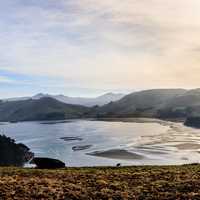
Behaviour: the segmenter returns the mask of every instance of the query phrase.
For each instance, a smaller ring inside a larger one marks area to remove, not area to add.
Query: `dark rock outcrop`
[[[79,137],[75,137],[72,136],[68,137],[61,137],[60,139],[64,140],[65,141],[75,141],[75,140],[79,141],[83,140],[83,139]]]
[[[77,146],[73,146],[72,149],[74,151],[79,151],[88,149],[92,147],[92,145],[81,145]]]
[[[65,167],[65,163],[64,163],[61,161],[56,159],[41,157],[36,157],[32,159],[31,164],[34,164],[38,167],[36,168],[43,169],[52,169],[63,168]]]
[[[185,122],[184,124],[187,126],[198,128],[200,128],[200,116],[196,117],[188,117]]]

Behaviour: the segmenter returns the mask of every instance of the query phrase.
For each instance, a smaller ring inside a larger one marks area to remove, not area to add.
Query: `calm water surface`
[[[34,152],[36,156],[41,156],[55,158],[59,159],[65,162],[67,166],[84,166],[115,165],[120,162],[123,165],[141,165],[146,164],[150,165],[169,164],[180,164],[200,161],[200,130],[186,127],[180,123],[176,123],[153,120],[148,122],[139,123],[131,122],[113,122],[81,120],[74,120],[63,123],[22,122],[22,123],[0,123],[0,132],[15,139],[17,142],[21,142],[25,144]],[[89,153],[110,151],[111,149],[114,156],[107,156],[110,158],[87,155]],[[88,149],[77,151],[73,151],[72,148],[78,146],[83,146],[85,145],[91,145]],[[60,137],[78,137],[83,140],[65,141]],[[141,159],[135,159],[131,156],[129,159],[130,153],[140,155],[144,158]],[[126,150],[125,153],[128,152],[128,155],[120,155],[118,150]]]

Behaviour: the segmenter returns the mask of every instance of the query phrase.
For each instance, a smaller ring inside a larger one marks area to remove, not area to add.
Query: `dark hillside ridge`
[[[60,120],[74,118],[100,118],[123,117],[147,117],[151,118],[172,119],[185,119],[189,117],[196,116],[200,116],[200,89],[191,90],[177,89],[156,89],[152,90],[147,90],[139,92],[135,92],[128,95],[117,101],[109,103],[103,106],[95,106],[91,108],[83,106],[67,104],[50,97],[46,97],[38,99],[32,99],[20,101],[16,101],[0,102],[0,121],[28,121],[51,120]]]
[[[80,118],[82,117],[84,113],[88,111],[88,108],[83,106],[66,104],[58,101],[52,98],[47,97],[36,100],[31,100],[33,99],[21,101],[4,102],[0,102],[0,121],[34,121],[39,120],[37,121],[44,120],[59,120],[73,118]]]
[[[120,100],[115,102],[111,102],[108,104],[104,106],[100,107],[95,107],[97,108],[93,110],[93,115],[99,117],[156,117],[158,114],[159,109],[163,107],[165,103],[173,99],[186,93],[188,91],[181,89],[156,89],[152,90],[147,90],[139,92],[135,92],[130,94],[126,96]]]
[[[144,91],[131,93],[120,100],[115,102],[111,102],[105,106],[93,108],[90,114],[94,117],[100,118],[103,117],[150,117],[167,119],[170,118],[172,119],[177,118],[187,118],[187,117],[200,114],[200,89],[191,90],[177,89],[156,89],[152,90],[146,90]]]

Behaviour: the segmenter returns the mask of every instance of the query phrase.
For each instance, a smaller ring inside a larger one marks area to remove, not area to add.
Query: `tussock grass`
[[[84,200],[113,199],[117,200],[124,199],[136,200],[152,199],[156,199],[160,200],[165,199],[200,199],[200,165],[184,165],[182,166],[148,166],[126,167],[114,168],[110,167],[76,168],[69,168],[57,170],[44,170],[34,169],[12,168],[0,168],[0,199],[3,200],[15,199],[20,200],[50,199],[69,200]]]

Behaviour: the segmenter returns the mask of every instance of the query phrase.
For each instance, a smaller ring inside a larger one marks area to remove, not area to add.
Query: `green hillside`
[[[47,120],[60,120],[72,118],[93,118],[126,117],[146,117],[161,118],[165,119],[169,118],[173,119],[182,118],[184,119],[191,116],[200,116],[200,89],[191,90],[177,89],[155,89],[153,90],[148,90],[137,92],[132,93],[115,102],[111,102],[103,106],[97,106],[90,108],[78,105],[74,105],[63,103],[57,100],[50,97],[46,97],[36,100],[31,99],[27,100],[16,101],[0,102],[0,121],[24,121]]]
[[[193,90],[173,89],[156,89],[154,90],[146,90],[144,91],[131,93],[120,100],[115,102],[111,102],[104,106],[100,107],[96,107],[89,113],[94,117],[144,117],[165,118],[163,119],[170,118],[184,118],[195,115],[200,115],[200,89]]]
[[[83,106],[66,104],[58,101],[52,98],[47,97],[36,100],[31,100],[33,99],[21,101],[3,102],[0,103],[0,121],[24,121],[45,120],[56,120],[72,118],[78,118],[82,117],[84,113],[88,111],[88,108]]]

